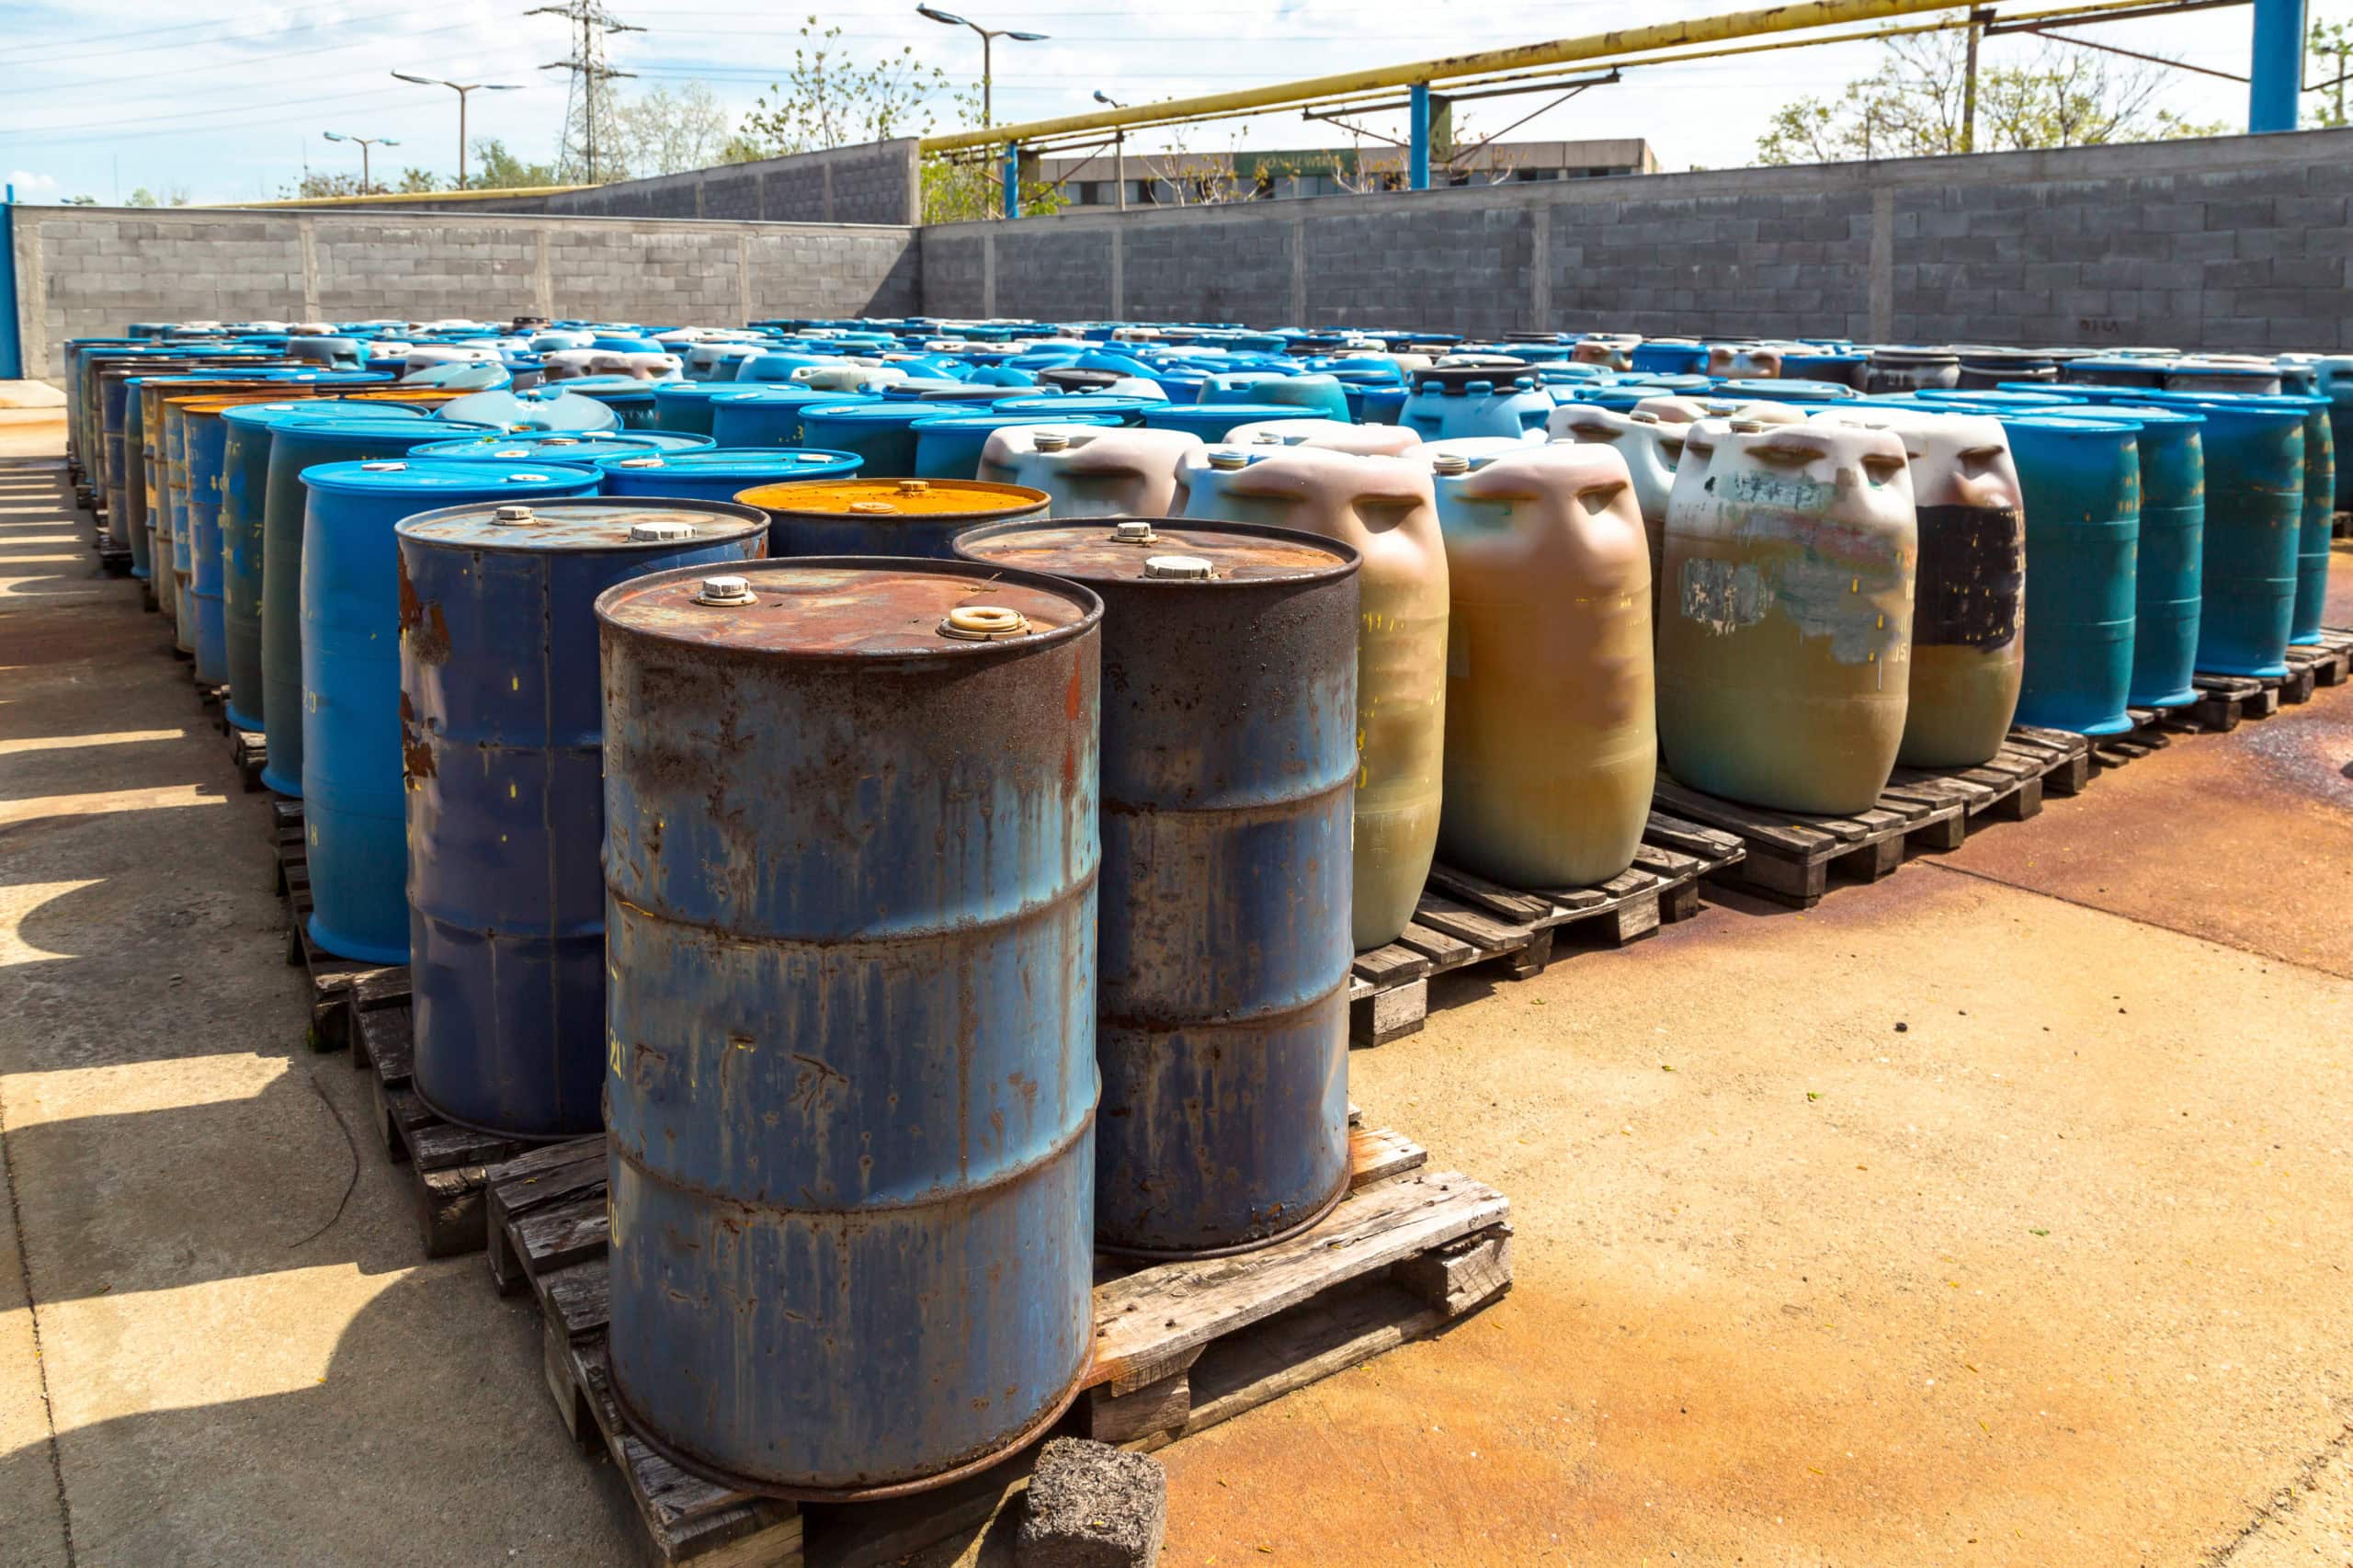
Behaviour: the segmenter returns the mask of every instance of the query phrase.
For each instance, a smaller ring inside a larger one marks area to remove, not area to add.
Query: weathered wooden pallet
[[[373,1123],[392,1162],[407,1172],[423,1249],[427,1257],[449,1256],[483,1249],[486,1239],[486,1191],[490,1168],[536,1149],[531,1142],[487,1134],[447,1122],[427,1108],[413,1085],[414,1019],[406,968],[381,969],[351,983],[343,999],[353,1066],[368,1074]]]
[[[2266,718],[2277,713],[2283,699],[2285,683],[2255,677],[2200,675],[2193,676],[2192,687],[2200,694],[2197,701],[2181,710],[2197,728],[2213,733],[2228,733],[2243,721]],[[2303,685],[2302,701],[2312,695],[2309,674]]]
[[[1412,922],[1396,941],[1356,956],[1349,986],[1351,1039],[1356,1045],[1378,1045],[1418,1032],[1426,1024],[1430,977],[1486,964],[1514,979],[1540,974],[1561,951],[1570,948],[1620,948],[1697,912],[1699,881],[1745,853],[1736,837],[1654,812],[1630,870],[1600,886],[1528,891],[1508,888],[1444,866],[1434,866]]]
[[[2333,515],[2332,537],[2337,538],[2353,537],[2353,512],[2338,512]]]
[[[1240,1256],[1137,1268],[1107,1260],[1097,1267],[1096,1358],[1080,1399],[1058,1427],[1145,1451],[1177,1440],[1438,1329],[1500,1296],[1511,1283],[1509,1203],[1498,1191],[1461,1175],[1427,1173],[1425,1153],[1401,1135],[1353,1127],[1356,1187],[1324,1221],[1293,1239]],[[608,1291],[602,1139],[537,1149],[491,1172],[489,1194],[502,1238],[490,1248],[494,1278],[504,1291],[531,1290],[543,1315],[542,1369],[563,1425],[584,1449],[611,1457],[660,1562],[713,1568],[879,1568],[986,1519],[1026,1483],[1034,1447],[970,1478],[907,1498],[858,1505],[791,1505],[710,1483],[661,1458],[633,1433],[611,1390],[605,1339]]]
[[[2290,645],[2287,653],[2287,661],[2292,670],[2310,671],[2315,687],[2336,687],[2353,677],[2353,631],[2323,627],[2316,643]]]
[[[2200,727],[2189,716],[2188,706],[2164,709],[2129,708],[2126,712],[2132,724],[2131,730],[2115,733],[2088,737],[2092,762],[2100,771],[2121,767],[2169,745],[2174,733],[2191,733]]]
[[[97,552],[101,571],[111,578],[126,576],[131,572],[134,562],[131,551],[126,548],[109,547],[101,541],[97,544]]]
[[[2032,816],[2045,793],[2073,795],[2087,784],[2091,772],[2090,743],[2081,734],[2033,726],[2014,726],[1994,760],[1978,768],[1938,770],[1899,769],[1870,810],[1848,817],[1778,812],[1706,795],[1662,775],[1655,794],[1656,805],[1740,837],[1747,853],[1714,874],[1712,879],[1795,908],[1810,908],[1819,902],[1834,879],[1872,882],[1899,869],[1908,851],[1938,852],[1958,847],[1975,821]]]
[[[245,792],[257,792],[264,788],[261,776],[267,764],[267,736],[263,732],[249,731],[228,726],[231,759]]]

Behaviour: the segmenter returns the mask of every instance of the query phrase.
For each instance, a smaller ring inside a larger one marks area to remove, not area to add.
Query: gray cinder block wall
[[[71,337],[116,335],[131,320],[321,319],[561,316],[686,324],[738,324],[766,316],[907,314],[920,308],[919,258],[911,227],[641,220],[354,210],[59,208],[17,207],[13,213],[20,329],[26,373],[57,381],[63,376],[62,344]]]
[[[913,139],[897,140],[629,181],[549,196],[466,203],[464,210],[631,217],[905,225],[921,222],[921,178],[918,142]],[[427,203],[422,210],[446,210]]]
[[[1405,195],[1327,198],[935,226],[920,233],[927,314],[1235,321],[1256,325],[1382,325],[1487,336],[1516,329],[1611,329],[1647,333],[1843,335],[1880,341],[2151,345],[2207,348],[2353,350],[2353,130],[1952,158],[1463,187]]]

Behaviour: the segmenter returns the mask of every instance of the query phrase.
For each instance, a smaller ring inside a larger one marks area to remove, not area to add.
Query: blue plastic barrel
[[[1729,380],[1719,383],[1711,395],[1745,400],[1802,403],[1840,403],[1858,398],[1855,389],[1843,383],[1790,379],[1771,380]]]
[[[1089,1362],[1097,1070],[1095,1006],[1100,602],[1083,586],[961,562],[837,558],[747,564],[740,601],[700,568],[639,578],[599,598],[605,687],[610,1384],[641,1437],[696,1471],[783,1496],[839,1498],[932,1483],[988,1464],[1050,1426],[1076,1394]]]
[[[1154,519],[1149,548],[1116,539],[1118,519],[1004,524],[962,535],[958,553],[994,570],[1036,571],[1085,585],[1104,598],[1100,1032],[1103,1096],[1097,1134],[1097,1236],[1107,1248],[1149,1256],[1199,1256],[1258,1246],[1314,1223],[1347,1190],[1347,984],[1352,955],[1350,819],[1357,768],[1358,553],[1347,545],[1282,528],[1191,519]]]
[[[1351,417],[1343,383],[1330,374],[1278,374],[1242,372],[1211,376],[1199,390],[1198,403],[1205,405],[1235,403],[1288,407],[1300,416],[1316,413],[1345,421]]]
[[[2203,673],[2245,676],[2283,676],[2295,615],[2305,495],[2304,461],[2309,399],[2158,393],[2147,400],[2158,407],[2188,407],[2202,415],[2206,494],[2202,611],[2197,666]]]
[[[801,411],[812,404],[852,401],[842,394],[820,392],[794,383],[781,382],[748,388],[740,384],[709,399],[714,444],[730,449],[770,446],[800,449],[803,444]]]
[[[2135,563],[2140,521],[2140,473],[2135,426],[2092,416],[2034,413],[2003,417],[2020,479],[2026,517],[2027,562],[2023,674],[2017,722],[2096,734],[2128,732],[2137,588]]]
[[[1530,381],[1513,384],[1507,369],[1464,368],[1416,370],[1396,422],[1419,433],[1425,440],[1488,437],[1516,437],[1544,427],[1556,400]],[[1373,401],[1369,393],[1364,404],[1369,418],[1374,414]]]
[[[1692,374],[1704,371],[1708,361],[1708,346],[1696,340],[1660,338],[1647,338],[1631,348],[1630,361],[1632,371],[1644,374]]]
[[[231,680],[227,659],[224,551],[222,513],[225,493],[226,428],[220,412],[183,406],[181,416],[187,467],[190,608],[193,626],[195,678],[200,683],[222,684]]]
[[[2338,464],[2330,401],[2325,397],[2308,397],[2304,426],[2305,473],[2296,597],[2290,638],[2292,644],[2310,645],[2318,643],[2326,608],[2338,476]]]
[[[915,437],[915,477],[926,479],[975,479],[989,435],[999,428],[1039,424],[1074,424],[1103,426],[1119,425],[1121,421],[1114,415],[1075,415],[1001,413],[993,410],[989,413],[942,415],[919,421],[913,428]]]
[[[2336,472],[2335,508],[2338,511],[2353,511],[2353,356],[2332,356],[2322,358],[2316,367],[2314,394],[2328,400]]]
[[[1148,411],[1168,407],[1165,401],[1100,392],[1075,392],[1009,398],[993,404],[990,412],[1006,414],[1111,415],[1117,416],[1121,424],[1131,426],[1145,424],[1144,415]],[[1286,409],[1281,412],[1288,416],[1298,411]]]
[[[1142,412],[1142,423],[1148,428],[1190,433],[1208,442],[1222,441],[1235,426],[1270,419],[1332,417],[1327,410],[1310,405],[1239,402],[1156,405]]]
[[[874,398],[810,403],[801,413],[803,448],[856,452],[863,459],[862,473],[870,477],[915,477],[915,424],[940,414],[940,405],[920,401],[894,401]]]
[[[665,453],[710,449],[714,444],[710,437],[690,433],[642,430],[572,434],[565,433],[488,435],[435,441],[429,450],[419,449],[414,456],[510,463],[520,461],[590,464],[606,457],[650,452]]]
[[[388,459],[320,463],[299,471],[308,499],[300,575],[303,823],[313,904],[307,928],[313,942],[330,953],[374,964],[405,963],[409,957],[406,829],[400,704],[400,595],[395,527],[404,517],[442,506],[590,494],[598,477],[589,469]],[[281,445],[293,431],[281,425],[276,437]]]
[[[757,448],[742,449],[711,449],[689,452],[603,457],[593,464],[602,475],[602,493],[614,496],[672,497],[727,502],[745,489],[783,483],[845,476],[858,472],[863,460],[856,452]]]
[[[2206,505],[2201,415],[2192,410],[2122,403],[2100,406],[2094,417],[2135,426],[2142,492],[2141,523],[2136,560],[2136,622],[2130,703],[2136,708],[2165,708],[2189,704],[2198,699],[2192,686],[2202,608],[2202,565]]]
[[[521,507],[479,503],[418,514],[398,523],[400,751],[405,808],[415,1090],[443,1119],[503,1136],[535,1140],[598,1132],[604,1073],[603,709],[595,600],[607,587],[658,570],[697,564],[721,572],[764,555],[767,517],[752,508],[696,501],[654,506],[587,498],[531,501]]]
[[[731,379],[713,379],[662,383],[654,388],[654,413],[652,428],[658,431],[712,436],[712,399],[722,393],[744,389]]]
[[[270,446],[264,501],[260,608],[260,647],[267,759],[261,777],[267,789],[297,798],[303,790],[305,719],[303,710],[301,596],[307,493],[300,476],[305,468],[323,463],[398,456],[450,429],[445,422],[377,410],[375,406],[312,403],[247,405],[223,417],[256,422],[268,431]]]

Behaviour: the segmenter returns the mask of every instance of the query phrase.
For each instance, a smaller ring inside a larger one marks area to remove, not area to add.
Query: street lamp
[[[464,84],[394,71],[390,74],[397,79],[418,85],[436,85],[452,88],[460,97],[457,189],[466,189],[466,128],[467,95],[475,90],[505,91],[520,89],[518,85],[485,84]]]
[[[983,43],[983,119],[985,125],[993,125],[992,65],[992,43],[995,39],[1001,37],[1018,41],[1045,41],[1048,35],[1020,30],[986,28],[966,18],[927,5],[918,4],[915,8],[918,14],[941,24],[967,27],[979,34]]]
[[[372,188],[369,157],[370,150],[374,145],[396,146],[400,144],[397,139],[383,137],[368,138],[324,131],[324,139],[333,142],[348,142],[361,146],[363,161],[363,171],[360,195],[369,194]]]
[[[1115,184],[1118,210],[1124,210],[1127,204],[1126,184],[1124,171],[1124,127],[1115,127]],[[1093,95],[1095,101],[1115,108],[1127,108],[1098,88]]]

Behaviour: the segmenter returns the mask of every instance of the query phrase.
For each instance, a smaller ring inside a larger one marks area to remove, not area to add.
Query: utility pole
[[[373,145],[397,146],[401,143],[397,139],[387,137],[362,137],[332,131],[323,131],[323,135],[327,141],[357,143],[360,147],[363,160],[363,170],[359,194],[366,195],[373,192],[370,160],[370,153]]]
[[[1989,11],[1978,10],[1972,13],[1966,34],[1966,62],[1960,151],[1964,153],[1973,153],[1980,49],[1984,25],[1993,15]]]
[[[597,140],[602,84],[617,78],[633,78],[636,74],[611,68],[604,60],[604,40],[612,34],[647,31],[621,22],[605,9],[600,0],[567,0],[567,4],[539,6],[524,13],[528,16],[549,15],[563,17],[576,28],[573,55],[540,68],[571,72],[563,133],[559,144],[559,168],[585,170],[585,183],[597,183]]]
[[[452,88],[458,95],[459,120],[457,189],[467,189],[466,168],[467,131],[467,99],[471,92],[478,90],[500,91],[521,90],[517,85],[487,83],[464,84],[395,71],[390,74],[397,79],[418,85],[441,85]]]

